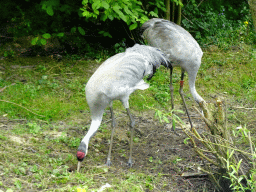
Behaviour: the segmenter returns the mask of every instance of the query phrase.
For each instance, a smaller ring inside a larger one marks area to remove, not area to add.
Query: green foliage
[[[227,172],[227,176],[224,175],[223,177],[228,179],[232,182],[231,183],[230,187],[235,191],[242,191],[244,192],[248,190],[253,191],[255,191],[256,187],[256,183],[255,176],[256,172],[255,168],[256,164],[255,161],[256,157],[256,153],[255,149],[256,149],[251,140],[250,133],[250,131],[245,127],[241,127],[241,126],[236,129],[233,130],[233,135],[237,138],[243,138],[243,140],[251,146],[250,150],[252,157],[248,160],[250,160],[251,167],[253,167],[249,172],[249,174],[245,175],[243,171],[241,175],[241,170],[240,168],[243,161],[243,159],[240,159],[238,163],[236,164],[235,165],[231,159],[235,157],[234,154],[235,151],[233,149],[232,151],[228,149],[227,152],[227,159],[224,159],[226,163]]]
[[[179,157],[177,157],[172,161],[173,164],[177,164],[180,160],[181,161],[183,160]]]
[[[247,43],[251,44],[255,41],[254,34],[252,28],[252,21],[250,15],[248,3],[244,1],[236,1],[232,2],[232,7],[227,1],[223,1],[218,3],[213,1],[206,1],[204,2],[196,0],[192,0],[185,3],[186,7],[182,10],[185,17],[182,21],[182,25],[189,31],[190,31],[202,47],[206,47],[209,45],[214,44],[223,49],[228,49],[234,45],[240,43]]]
[[[108,189],[115,191],[143,191],[147,189],[158,190],[153,186],[159,186],[164,178],[169,183],[169,177],[164,177],[161,171],[162,167],[155,167],[155,165],[167,165],[163,160],[152,154],[145,156],[145,162],[151,165],[149,169],[159,169],[159,177],[153,174],[148,174],[148,169],[143,168],[138,170],[120,173],[118,178],[103,166],[95,166],[97,158],[105,159],[106,154],[100,152],[98,157],[93,152],[89,153],[90,160],[84,164],[83,173],[69,172],[70,168],[75,167],[77,161],[73,152],[81,140],[81,135],[85,133],[90,121],[89,109],[85,100],[84,87],[89,78],[99,65],[95,60],[86,61],[84,56],[78,55],[69,55],[62,61],[57,63],[45,57],[4,59],[0,61],[0,66],[4,67],[4,72],[0,74],[1,100],[9,100],[47,117],[41,118],[15,105],[3,102],[0,103],[0,115],[11,120],[7,124],[15,123],[18,119],[17,124],[7,128],[3,127],[0,131],[1,150],[5,151],[4,155],[0,156],[1,163],[0,168],[4,180],[0,182],[6,190],[11,187],[15,191],[23,191],[29,187],[38,190],[76,191],[78,185],[82,188],[90,189],[94,188],[98,190],[101,176],[97,181],[98,175],[103,175],[116,187]],[[227,51],[205,52],[196,83],[197,91],[208,101],[212,99],[210,95],[225,93],[232,104],[249,107],[255,107],[255,88],[256,77],[254,72],[256,52],[253,47],[246,50],[239,50],[239,52]],[[165,123],[170,123],[170,114],[169,71],[161,67],[150,83],[151,87],[143,91],[137,91],[130,96],[130,103],[132,110],[145,113],[155,111],[157,117]],[[240,129],[234,129],[236,136],[235,142],[243,141],[247,147],[249,142],[245,142],[249,132],[244,127]],[[180,71],[174,73],[175,105],[179,107],[180,96],[177,91],[179,87],[178,83]],[[229,163],[230,174],[225,176],[232,178],[234,182],[239,181],[240,176],[237,177],[236,171],[239,166]],[[109,55],[99,49],[94,55],[91,47],[91,53],[99,62],[103,62]],[[107,151],[105,144],[109,138],[110,130],[102,126],[96,135],[109,133],[100,145]],[[22,137],[25,142],[18,145],[11,141],[10,136]],[[255,183],[255,170],[252,169],[247,177],[247,182]],[[76,124],[56,125],[58,120],[69,122],[81,121],[82,127]],[[178,165],[183,158],[177,156],[169,161],[173,166]],[[238,121],[234,115],[236,108],[227,110],[233,118],[228,120],[233,123]],[[243,117],[248,127],[253,125],[248,119],[249,113],[245,111]],[[9,175],[19,179],[21,183],[13,181],[11,186],[6,186],[9,182]],[[114,106],[115,110],[124,111],[118,101]],[[133,139],[139,145],[144,142],[143,137]],[[126,156],[127,152],[126,148],[119,152],[121,157]],[[187,83],[184,84],[184,92],[191,97],[188,90]],[[53,130],[64,134],[57,136],[50,135]],[[23,124],[19,122],[24,119],[30,120]],[[189,106],[195,101],[186,100]],[[117,49],[122,48],[124,44],[120,43]],[[94,145],[90,145],[90,150],[94,151]],[[48,121],[47,126],[42,125],[44,121]],[[107,112],[105,117],[110,118]],[[256,117],[252,116],[254,122]],[[183,141],[189,143],[187,139]],[[140,172],[146,170],[144,174]],[[30,66],[25,68],[22,66]],[[234,176],[238,178],[236,181]]]
[[[82,27],[78,27],[78,30],[81,35],[85,35],[85,32],[83,28]]]
[[[118,1],[113,1],[91,0],[83,0],[83,8],[81,8],[83,16],[84,16],[88,19],[89,18],[100,18],[100,20],[105,21],[108,19],[110,20],[117,19],[121,19],[130,26],[129,29],[132,30],[138,27],[138,26],[137,22],[142,23],[143,23],[148,20],[147,14],[149,16],[159,17],[157,16],[158,8],[162,10],[165,10],[164,3],[164,1],[156,1],[157,3],[156,2],[157,7],[155,7],[154,11],[149,12],[143,9],[143,5],[141,1],[134,0]],[[153,5],[153,2],[149,2],[149,4]]]
[[[42,35],[42,38],[41,38],[38,36],[33,39],[32,38],[31,44],[34,45],[46,45],[47,41],[47,39],[51,38],[51,35],[48,33],[46,33]]]
[[[40,126],[35,123],[27,123],[28,129],[29,127],[29,132],[33,134],[36,134],[40,132],[41,128]]]
[[[42,9],[46,11],[48,15],[53,16],[54,14],[54,9],[55,9],[60,5],[60,1],[58,0],[45,0],[41,1],[41,3]],[[62,11],[63,11],[66,9],[63,7],[61,7]]]
[[[184,144],[188,144],[188,140],[190,140],[190,138],[186,137],[188,138],[184,139],[183,143],[184,141]]]
[[[69,137],[65,135],[67,134],[63,134],[62,136],[54,140],[58,143],[61,142],[66,144],[70,147],[75,147],[76,149],[79,145],[81,141],[80,138]]]
[[[125,42],[124,44],[125,39],[123,39],[122,42],[118,43],[117,43],[114,45],[115,53],[120,53],[125,51]]]
[[[112,38],[112,37],[109,32],[104,31],[100,31],[99,34],[101,34],[105,37],[109,37]]]
[[[15,52],[12,50],[8,50],[10,51],[4,51],[4,57],[11,58],[13,58],[15,56]]]
[[[81,15],[81,11],[79,9],[81,6],[80,2],[76,1],[71,3],[67,2],[61,2],[58,0],[46,0],[39,2],[25,2],[21,3],[18,0],[5,4],[8,5],[4,11],[8,12],[10,15],[6,14],[5,17],[7,21],[7,32],[13,34],[14,38],[31,35],[35,36],[31,42],[32,45],[45,45],[47,41],[46,40],[52,37],[65,37],[63,32],[67,32],[70,29],[75,28],[80,34],[85,35],[85,31],[81,27],[73,25],[67,28],[74,18],[71,19],[71,14],[76,14],[76,20],[80,23],[79,19]],[[25,7],[30,7],[27,9],[23,8]],[[12,13],[15,12],[15,14]]]
[[[99,22],[110,23],[116,19],[122,20],[128,25],[130,30],[134,30],[151,17],[164,17],[166,9],[163,0],[153,0],[147,1],[129,0],[123,1],[83,0],[81,6],[81,1],[75,1],[71,3],[67,1],[51,0],[45,0],[38,2],[23,1],[22,5],[19,0],[10,1],[4,0],[5,7],[0,8],[3,19],[7,21],[7,31],[14,36],[14,40],[18,37],[32,35],[31,45],[46,45],[49,38],[54,37],[58,37],[62,43],[71,42],[81,50],[84,51],[88,48],[81,42],[85,42],[81,36],[94,34],[98,34],[104,37],[113,37],[113,32],[110,31],[111,27],[104,27],[94,28],[88,27],[89,22],[94,23],[101,23]],[[187,0],[183,1],[182,13],[184,16],[182,20],[182,26],[190,32],[198,41],[203,48],[213,44],[223,49],[229,49],[236,44],[251,44],[255,42],[255,35],[252,29],[252,22],[247,2],[235,0],[231,3],[228,1],[214,2],[216,1]],[[177,4],[182,4],[180,0],[171,0]],[[5,53],[5,57],[12,57],[12,53]],[[73,37],[67,37],[66,32],[70,32]],[[24,8],[29,6],[29,10]]]

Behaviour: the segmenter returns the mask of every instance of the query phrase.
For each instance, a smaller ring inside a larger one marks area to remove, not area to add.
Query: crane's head
[[[87,154],[88,150],[88,149],[87,145],[83,142],[81,142],[78,148],[77,154],[76,154],[78,162],[77,171],[79,172],[81,165],[81,163]]]

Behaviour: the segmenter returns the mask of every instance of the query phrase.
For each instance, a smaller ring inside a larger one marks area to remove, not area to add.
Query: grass
[[[0,87],[10,86],[1,94],[1,99],[10,101],[21,105],[24,107],[32,109],[38,114],[44,116],[43,120],[54,120],[72,118],[78,115],[79,111],[89,111],[85,100],[84,89],[86,83],[88,79],[99,64],[94,61],[83,61],[74,63],[69,60],[57,64],[49,59],[19,58],[14,60],[5,60],[3,63],[6,69],[0,76]],[[228,95],[235,96],[235,100],[243,104],[242,100],[246,99],[246,105],[253,105],[256,99],[255,90],[256,78],[254,73],[256,66],[254,59],[256,56],[254,49],[244,51],[242,50],[237,52],[231,51],[226,51],[206,52],[203,58],[202,65],[198,73],[196,85],[199,93],[206,99],[212,93],[216,94],[225,93]],[[132,108],[137,111],[146,110],[145,103],[149,106],[154,106],[160,108],[165,107],[167,110],[170,104],[169,89],[169,70],[161,68],[155,76],[150,82],[151,86],[149,89],[143,92],[139,91],[133,94],[130,101]],[[1,109],[0,115],[8,114],[9,118],[17,118],[24,117],[34,119],[35,115],[25,110],[19,106],[8,103],[2,102],[0,107]],[[180,100],[178,92],[179,70],[178,67],[174,75],[175,95],[175,100]],[[23,67],[14,68],[15,65],[34,66],[34,68],[21,68]],[[191,97],[186,83],[184,89],[190,99]],[[115,105],[119,107],[121,103]],[[10,84],[15,83],[15,85]]]
[[[114,166],[109,168],[101,165],[102,161],[106,159],[107,151],[107,145],[101,140],[108,142],[110,137],[109,123],[107,124],[108,116],[104,115],[105,120],[97,134],[92,140],[89,153],[81,173],[76,173],[76,161],[75,153],[82,137],[88,129],[90,121],[89,111],[84,92],[85,85],[89,78],[100,64],[98,60],[76,60],[66,59],[58,63],[48,58],[21,58],[4,59],[0,61],[0,88],[6,88],[0,92],[0,127],[0,190],[23,191],[29,189],[47,191],[76,191],[78,187],[91,191],[96,190],[106,183],[112,184],[108,191],[130,191],[161,190],[170,189],[169,177],[164,179],[161,171],[157,174],[152,174],[148,171],[140,171],[133,169],[120,170]],[[256,108],[256,50],[252,47],[245,47],[237,51],[223,51],[218,49],[213,52],[205,50],[201,67],[198,73],[196,85],[198,93],[208,101],[213,101],[215,96],[221,95],[227,97],[229,120],[233,127],[246,123],[248,129],[255,130],[254,112],[245,108]],[[151,87],[144,91],[136,91],[130,98],[131,109],[134,114],[139,115],[150,113],[150,108],[169,111],[171,105],[169,91],[169,73],[167,69],[161,68],[149,83]],[[179,108],[181,100],[178,91],[179,87],[180,69],[174,69],[175,105]],[[149,156],[146,161],[154,169],[165,164],[157,157]],[[122,116],[123,108],[120,102],[113,102],[117,117]],[[186,83],[184,89],[189,107],[195,104],[188,90],[188,86]],[[176,155],[167,162],[173,166],[182,162],[183,158]],[[127,158],[126,150],[120,149],[118,153],[122,158]],[[137,136],[134,143],[141,143],[141,139]],[[171,183],[174,188],[179,183]]]
[[[123,173],[117,178],[115,174],[110,172],[108,167],[102,166],[85,166],[86,174],[82,173],[71,172],[70,168],[77,163],[75,156],[72,154],[80,143],[80,138],[77,138],[70,134],[70,128],[64,129],[60,127],[52,127],[52,125],[41,125],[34,122],[23,125],[18,124],[7,130],[1,130],[1,135],[0,139],[1,145],[1,152],[0,163],[1,177],[4,178],[0,186],[0,189],[5,189],[10,188],[15,190],[36,189],[46,191],[76,191],[77,187],[84,188],[97,189],[100,185],[100,179],[95,178],[95,176],[103,176],[107,174],[112,183],[111,185],[116,186],[114,191],[120,191],[130,189],[133,191],[140,191],[145,188],[153,189],[154,183],[156,183],[160,180],[159,176],[155,177],[140,173],[134,173],[132,169],[129,173]],[[97,157],[88,155],[88,159],[93,158],[96,162],[104,158],[103,156]],[[100,134],[101,138],[108,137]]]

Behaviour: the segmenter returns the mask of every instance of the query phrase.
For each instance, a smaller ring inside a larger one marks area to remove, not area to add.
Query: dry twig
[[[242,153],[242,156],[250,160],[250,162],[253,162],[253,169],[255,165],[255,160],[253,160],[252,156],[255,156],[254,146],[251,140],[250,132],[248,134],[248,138],[250,145],[250,152],[243,150],[239,149],[239,146],[236,146],[232,138],[232,133],[230,129],[228,129],[226,116],[227,114],[226,107],[221,100],[217,99],[215,106],[213,104],[201,103],[200,106],[203,109],[204,115],[196,108],[195,109],[205,122],[209,129],[209,131],[203,134],[199,134],[195,128],[191,130],[186,129],[180,124],[183,131],[190,139],[195,150],[199,155],[202,158],[206,160],[217,167],[217,170],[222,170],[222,172],[215,172],[212,166],[206,166],[203,168],[199,167],[201,171],[209,175],[213,182],[216,183],[217,188],[222,189],[220,185],[219,180],[221,180],[223,175],[228,176],[229,172],[227,171],[231,169],[230,165],[236,166],[241,161],[241,157],[237,155]],[[246,167],[246,162],[242,161],[244,162],[238,168],[238,172],[233,173],[239,178],[241,174],[246,180],[249,172],[248,166]],[[202,145],[203,143],[204,149],[197,144],[199,140]],[[247,109],[253,109],[252,107]]]
[[[0,92],[4,91],[5,89],[11,86],[17,84],[15,83],[10,84],[12,85],[6,86],[0,89]]]
[[[13,102],[4,100],[0,100],[0,102],[3,102],[12,104],[20,107],[28,111],[33,114],[41,117],[45,117],[46,116],[40,115],[30,110],[29,109],[18,104]]]

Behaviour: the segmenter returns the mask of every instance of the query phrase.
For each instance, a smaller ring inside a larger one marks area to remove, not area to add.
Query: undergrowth
[[[84,94],[85,85],[89,78],[104,59],[88,60],[72,57],[57,62],[47,57],[28,58],[24,57],[6,59],[0,60],[0,114],[2,122],[0,133],[0,166],[1,174],[0,189],[24,190],[30,188],[49,191],[76,191],[78,187],[83,189],[94,190],[99,189],[102,183],[98,176],[108,175],[114,188],[109,191],[134,191],[155,190],[154,186],[161,181],[161,173],[157,176],[136,172],[131,169],[128,173],[124,173],[118,178],[105,166],[85,166],[86,174],[76,173],[69,169],[78,163],[74,154],[84,133],[88,130],[90,119],[89,110]],[[228,100],[228,121],[236,126],[247,124],[247,128],[251,130],[252,134],[255,133],[255,128],[253,112],[248,110],[255,108],[256,98],[255,94],[256,88],[256,65],[255,61],[256,55],[256,49],[250,46],[244,45],[235,50],[205,49],[201,67],[198,73],[196,84],[197,92],[207,101],[211,101],[215,96],[224,95]],[[144,91],[137,91],[130,96],[130,104],[132,112],[137,114],[154,110],[162,110],[168,115],[171,107],[169,89],[169,71],[162,66],[150,82],[150,88]],[[173,82],[175,90],[174,95],[175,108],[182,109],[181,100],[178,92],[180,75],[180,69],[174,68]],[[195,104],[188,88],[189,84],[185,83],[184,89],[186,101],[190,107]],[[104,122],[99,131],[97,139],[109,139],[110,131],[105,129]],[[100,159],[104,159],[106,155],[101,153],[97,155],[90,153],[87,158],[96,162]],[[124,110],[120,102],[114,102],[114,108],[118,116]],[[99,150],[106,147],[100,143],[95,142],[95,148]],[[7,128],[5,123],[9,121],[25,123],[15,123]],[[149,158],[150,163],[154,162],[154,158]],[[186,76],[185,82],[189,81]],[[103,119],[107,118],[105,113]],[[61,123],[55,125],[56,121]],[[158,164],[162,161],[157,160]],[[136,137],[135,141],[140,139]]]

